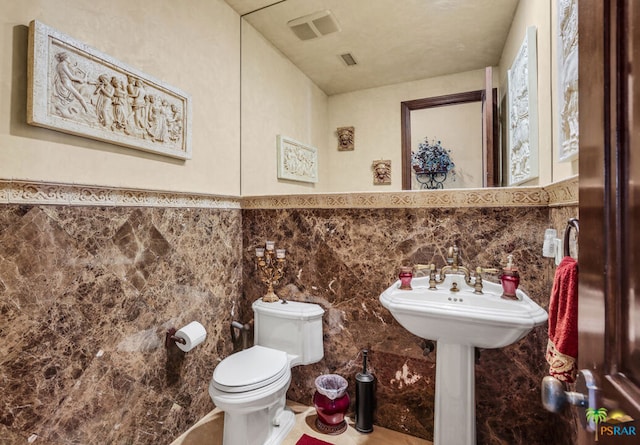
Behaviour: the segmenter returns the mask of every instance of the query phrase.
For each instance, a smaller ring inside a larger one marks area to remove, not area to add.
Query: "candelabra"
[[[265,302],[275,302],[279,301],[279,297],[275,293],[273,288],[284,275],[284,267],[286,262],[285,257],[285,249],[275,249],[275,241],[266,241],[265,247],[260,247],[255,249],[256,261],[256,265],[259,272],[261,281],[267,285],[267,293],[261,298]]]

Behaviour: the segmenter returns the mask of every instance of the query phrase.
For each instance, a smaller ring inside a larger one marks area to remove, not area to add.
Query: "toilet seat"
[[[217,365],[214,371],[212,382],[214,387],[222,392],[237,393],[250,391],[264,387],[278,380],[286,373],[289,368],[288,358],[286,352],[257,345],[247,349],[230,355]]]

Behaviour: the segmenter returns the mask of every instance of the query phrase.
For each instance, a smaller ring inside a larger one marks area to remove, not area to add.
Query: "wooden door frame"
[[[457,105],[475,102],[484,102],[485,94],[485,90],[471,91],[439,96],[410,100],[401,102],[401,151],[402,173],[402,190],[411,190],[412,173],[411,160],[411,111],[446,106]],[[497,117],[495,116],[497,109],[496,105],[497,101],[497,89],[493,89],[493,95],[491,103],[492,109],[492,120],[493,132],[489,135],[490,141],[490,148],[485,155],[483,161],[483,171],[487,173],[483,180],[483,186],[494,186],[496,183],[495,176],[498,169],[494,166],[498,158],[496,151],[495,143],[497,140]]]
[[[637,145],[639,128],[637,112],[630,109],[629,94],[637,97],[638,85],[631,86],[632,91],[627,91],[632,72],[637,77],[640,70],[632,65],[640,60],[637,47],[630,48],[630,43],[639,39],[638,30],[629,25],[640,26],[638,6],[633,4],[634,0],[581,0],[578,10],[579,41],[579,126],[580,130],[579,187],[580,238],[586,242],[580,243],[579,256],[580,271],[579,288],[579,369],[593,369],[600,378],[599,384],[605,397],[615,400],[624,411],[634,413],[640,412],[640,389],[625,372],[623,351],[630,346],[626,339],[630,320],[626,308],[629,303],[628,292],[637,280],[635,264],[630,264],[631,255],[640,249],[638,245],[629,246],[625,234],[630,230],[627,203],[630,187],[628,165],[632,131]],[[593,436],[579,428],[578,444],[592,444]],[[625,438],[618,437],[615,444],[637,443],[637,437]],[[605,439],[604,443],[615,443]]]

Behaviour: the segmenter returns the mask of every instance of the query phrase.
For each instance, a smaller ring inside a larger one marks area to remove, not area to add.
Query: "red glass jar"
[[[400,287],[401,290],[412,290],[411,282],[413,275],[413,268],[409,266],[402,266],[399,271]]]
[[[506,299],[517,300],[516,291],[519,285],[520,278],[517,270],[513,269],[504,269],[500,279],[503,289],[502,298]]]

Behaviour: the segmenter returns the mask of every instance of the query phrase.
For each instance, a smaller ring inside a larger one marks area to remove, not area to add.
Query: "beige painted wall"
[[[188,7],[184,1],[166,0],[0,0],[0,142],[0,178],[37,180],[58,182],[230,195],[240,195],[239,107],[240,85],[240,30],[238,15],[223,0],[190,0]],[[26,80],[28,23],[34,19],[150,75],[191,94],[193,111],[192,160],[183,161],[36,127],[26,124]]]
[[[430,144],[441,141],[441,146],[448,151],[452,161],[455,165],[454,174],[449,174],[443,184],[444,189],[459,188],[482,188],[483,170],[482,135],[483,131],[482,122],[482,105],[480,101],[470,103],[411,111],[411,143],[412,151],[417,151],[420,143],[427,137]],[[421,185],[414,174],[412,184],[412,189],[420,189]]]
[[[475,71],[328,97],[250,26],[243,26],[242,96],[242,132],[240,120],[240,21],[237,14],[221,0],[192,0],[189,8],[173,0],[93,0],[0,0],[2,30],[0,34],[0,178],[22,179],[229,195],[284,194],[350,191],[385,191],[401,189],[400,158],[400,101],[483,88],[483,71]],[[119,60],[193,95],[193,160],[183,161],[26,125],[26,75],[27,25],[34,18]],[[555,32],[555,1],[521,0],[497,76],[502,81],[529,24],[538,26],[538,100],[540,112],[540,184],[550,183],[577,174],[577,163],[558,163],[551,150],[554,134],[551,97],[552,75],[551,32]],[[319,148],[319,183],[312,184],[276,179],[276,134],[283,134]],[[375,158],[392,160],[392,185],[373,185],[371,163]],[[355,125],[356,150],[350,152],[338,152],[335,128]]]
[[[242,23],[242,195],[293,194],[356,191],[378,191],[401,190],[400,149],[400,102],[423,97],[480,89],[484,87],[484,70],[470,72],[358,91],[328,97],[267,41],[250,24]],[[277,179],[276,137],[279,133],[318,148],[319,181],[315,184]],[[392,185],[374,185],[371,164],[378,159],[392,159]],[[342,126],[355,126],[355,150],[338,152],[336,129]]]
[[[415,99],[476,90],[484,88],[484,70],[474,71],[369,89],[331,96],[329,98],[329,127],[330,147],[328,153],[328,161],[330,172],[330,187],[328,191],[334,192],[347,191],[393,191],[402,189],[401,168],[401,130],[400,107],[401,102]],[[387,159],[392,160],[392,183],[388,185],[374,185],[371,168],[372,160]],[[338,152],[336,129],[344,126],[355,126],[355,150]]]
[[[257,32],[254,27],[245,22],[242,26],[242,181],[241,191],[243,195],[318,193],[327,190],[328,184],[327,153],[327,96],[306,76]],[[319,180],[316,184],[289,180],[278,180],[277,173],[276,137],[278,133],[318,149]]]

